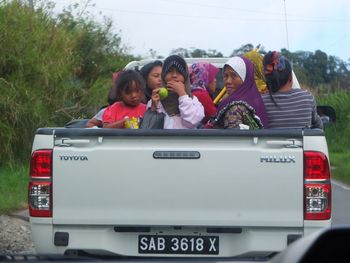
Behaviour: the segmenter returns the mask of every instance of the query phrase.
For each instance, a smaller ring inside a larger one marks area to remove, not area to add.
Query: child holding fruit
[[[163,88],[157,88],[152,91],[152,99],[148,102],[147,107],[154,111],[165,114],[164,121],[164,129],[192,129],[197,127],[204,117],[204,109],[202,105],[195,96],[191,96],[190,88],[189,73],[187,65],[184,59],[177,55],[172,55],[165,59],[162,70],[162,80],[165,85]]]
[[[162,85],[161,75],[162,69],[162,62],[158,60],[156,60],[156,61],[148,63],[149,64],[144,65],[140,71],[140,73],[142,76],[145,82],[145,99],[146,103],[151,99],[152,91],[152,90],[156,88],[160,88]]]
[[[103,128],[138,128],[138,119],[142,118],[146,110],[146,105],[142,101],[144,98],[144,82],[140,74],[133,70],[126,70],[121,73],[116,82],[116,94],[117,102],[107,107],[103,114],[102,118],[103,122]]]

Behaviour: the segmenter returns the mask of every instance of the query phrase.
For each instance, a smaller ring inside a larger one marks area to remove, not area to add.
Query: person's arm
[[[115,122],[109,123],[107,122],[103,123],[103,128],[124,128],[125,119],[121,120]]]
[[[103,123],[102,125],[102,121],[99,120],[93,117],[94,118],[92,118],[87,122],[86,126],[87,128],[91,128],[96,126],[98,127],[102,127]]]
[[[193,95],[197,97],[201,104],[203,105],[206,117],[211,117],[215,116],[216,112],[216,108],[211,97],[210,96],[207,92],[201,92],[195,93],[194,91]]]
[[[240,128],[239,125],[242,124],[249,125],[249,123],[245,123],[244,120],[244,116],[250,113],[247,108],[243,105],[232,105],[227,111],[224,116],[224,128],[232,129],[233,128]]]
[[[311,124],[311,128],[316,128],[323,129],[323,123],[320,117],[317,112],[317,110],[315,98],[313,98],[313,106],[312,115]]]
[[[102,127],[103,125],[102,117],[106,108],[101,109],[93,118],[92,118],[87,122],[86,126],[87,128],[91,128],[96,126],[98,127]]]
[[[172,80],[168,82],[167,83],[167,87],[168,91],[172,91],[178,94],[179,97],[186,95],[188,95],[187,94],[185,90],[185,85],[184,83],[179,81]]]
[[[103,128],[124,128],[125,118],[121,120],[116,121],[116,117],[115,108],[113,108],[113,105],[106,108],[102,116],[103,126]]]
[[[157,88],[153,90],[152,89],[151,100],[151,111],[157,111],[160,100],[160,97],[158,93],[160,89],[161,88]],[[149,104],[147,102],[147,109]]]
[[[181,118],[187,128],[196,128],[200,123],[204,117],[204,108],[202,104],[198,101],[197,97],[189,97],[186,92],[184,83],[172,80],[167,83],[168,90],[178,93],[179,109]]]
[[[200,123],[204,117],[204,108],[202,104],[198,101],[197,97],[189,97],[188,95],[184,95],[178,98],[179,102],[179,107],[180,115],[183,121],[185,121],[187,127],[190,128],[196,128]]]

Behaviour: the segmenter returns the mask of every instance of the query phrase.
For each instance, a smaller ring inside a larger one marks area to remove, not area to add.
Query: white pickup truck
[[[29,207],[33,241],[38,254],[55,254],[86,253],[130,256],[215,257],[225,257],[274,253],[285,249],[288,244],[301,237],[331,225],[331,194],[330,173],[327,143],[323,131],[318,129],[262,130],[151,130],[66,128],[39,128],[36,133],[32,150],[29,190]]]

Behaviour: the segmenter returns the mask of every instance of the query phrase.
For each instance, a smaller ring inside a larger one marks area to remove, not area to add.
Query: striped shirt
[[[297,89],[292,89],[286,92],[277,92],[272,95],[277,105],[275,105],[271,98],[269,94],[263,95],[263,99],[265,106],[269,123],[269,128],[324,128],[321,120],[317,113],[316,104],[314,97],[311,93],[305,90]]]

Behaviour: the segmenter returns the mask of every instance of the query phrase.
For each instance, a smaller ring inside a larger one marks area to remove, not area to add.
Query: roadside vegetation
[[[337,116],[336,124],[332,124],[325,127],[325,131],[329,149],[330,155],[330,160],[332,168],[331,174],[335,178],[350,185],[350,162],[348,161],[350,157],[350,142],[349,138],[350,130],[350,92],[348,87],[348,89],[318,96],[318,105],[327,105],[331,106],[335,109]]]
[[[27,207],[27,193],[29,177],[28,165],[17,165],[13,166],[9,165],[9,166],[0,167],[0,214],[8,214],[16,210]]]
[[[69,7],[60,14],[54,14],[51,2],[43,0],[37,2],[34,10],[27,6],[27,1],[13,0],[0,0],[0,150],[0,214],[12,211],[25,205],[27,195],[28,167],[33,137],[37,128],[48,126],[62,126],[71,119],[91,117],[101,105],[105,105],[107,93],[111,85],[111,76],[114,71],[122,69],[130,60],[139,59],[130,53],[128,47],[124,46],[121,37],[115,30],[111,21],[107,18],[100,24],[84,9],[84,5],[76,5]],[[337,122],[325,128],[329,147],[331,164],[335,168],[332,172],[335,177],[350,184],[349,143],[348,135],[350,131],[350,78],[349,65],[338,58],[330,56],[319,50],[315,52],[298,51],[294,53],[283,49],[283,54],[293,61],[294,68],[303,87],[310,89],[317,97],[318,104],[333,106],[337,113]],[[171,52],[190,57],[223,57],[222,52],[215,50],[209,50],[176,48]],[[229,56],[242,54],[255,48],[252,44],[246,44],[232,52]],[[150,50],[151,56],[155,58],[155,51]]]
[[[80,5],[70,8],[57,15],[53,14],[51,2],[45,1],[39,1],[34,11],[26,5],[27,1],[11,0],[2,0],[0,6],[0,113],[0,166],[15,162],[22,162],[28,160],[33,136],[37,128],[55,125],[61,126],[73,118],[91,116],[96,110],[97,105],[102,105],[106,104],[107,93],[111,85],[111,76],[113,71],[123,68],[133,57],[127,53],[127,49],[123,45],[119,36],[112,32],[112,22],[106,18],[103,24],[96,23],[89,14],[83,15],[80,11]]]

